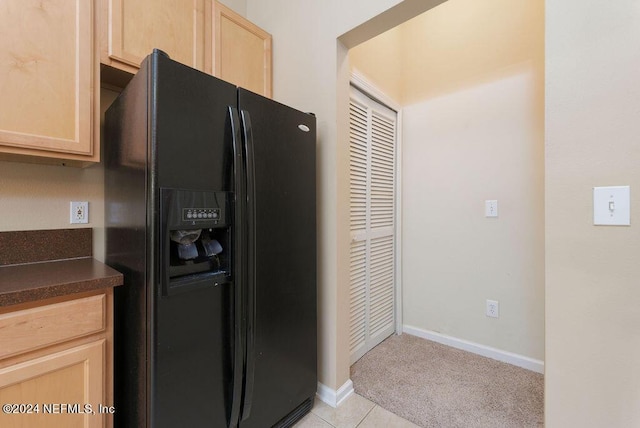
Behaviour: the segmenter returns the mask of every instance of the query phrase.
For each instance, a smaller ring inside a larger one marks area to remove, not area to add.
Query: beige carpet
[[[351,376],[356,392],[388,410],[425,428],[437,427],[448,428],[481,428],[488,427],[523,428],[543,426],[543,375],[527,370],[409,335],[391,336],[363,357],[351,367]]]

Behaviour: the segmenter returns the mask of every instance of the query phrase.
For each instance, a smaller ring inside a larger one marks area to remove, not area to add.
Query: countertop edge
[[[51,261],[18,265],[5,265],[0,267],[0,308],[63,296],[69,296],[79,293],[120,286],[124,281],[123,275],[105,264],[90,257],[78,259]]]

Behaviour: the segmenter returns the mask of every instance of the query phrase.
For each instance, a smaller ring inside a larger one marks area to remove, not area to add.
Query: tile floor
[[[418,428],[418,426],[382,408],[365,398],[354,393],[350,396],[337,408],[333,408],[326,404],[316,398],[312,411],[293,427],[295,428],[397,428]]]

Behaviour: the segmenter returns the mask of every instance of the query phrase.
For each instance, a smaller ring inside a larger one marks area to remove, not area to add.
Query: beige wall
[[[544,1],[482,0],[450,0],[445,3],[351,50],[349,54],[351,65],[403,104],[402,179],[402,274],[404,325],[437,332],[540,360],[544,358]],[[488,199],[498,199],[500,216],[497,220],[484,218],[484,201]],[[501,316],[498,320],[485,317],[485,299],[499,300]]]
[[[640,42],[640,6],[636,0],[606,2],[571,0],[546,0],[546,357],[545,426],[549,428],[580,427],[640,427],[640,230],[638,226],[640,160]],[[631,227],[594,226],[592,220],[592,186],[631,185]]]
[[[402,266],[403,320],[405,325],[444,334],[539,360],[544,360],[544,147],[541,115],[542,105],[536,103],[536,97],[544,90],[531,68],[524,64],[515,75],[408,106],[403,109],[402,208]],[[499,206],[499,218],[485,218],[483,201],[497,198]],[[499,300],[500,319],[487,318],[485,314],[485,299]]]

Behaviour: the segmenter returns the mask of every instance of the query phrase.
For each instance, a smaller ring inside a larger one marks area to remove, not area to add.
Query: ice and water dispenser
[[[162,230],[161,257],[163,269],[163,293],[167,295],[190,290],[207,285],[218,285],[229,280],[231,251],[230,226],[228,208],[228,192],[200,191],[162,188],[161,193],[161,208]]]

